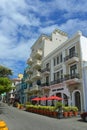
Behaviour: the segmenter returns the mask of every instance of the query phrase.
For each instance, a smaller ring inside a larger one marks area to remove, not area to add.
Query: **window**
[[[32,83],[31,84],[30,82],[29,87],[32,87]]]
[[[62,53],[60,56],[60,64],[62,61]]]
[[[63,70],[59,70],[58,72],[54,73],[54,80],[59,80],[57,79],[63,78]]]
[[[61,78],[63,78],[63,70],[59,71],[61,72]]]
[[[70,74],[72,75],[76,74],[77,70],[77,65],[75,64],[71,66],[70,67]]]
[[[69,54],[72,58],[73,54],[75,54],[75,46],[74,46],[70,49],[69,50]]]
[[[49,68],[49,63],[47,63],[46,66],[46,68]]]
[[[41,85],[41,80],[37,80],[37,85]]]
[[[49,76],[47,76],[46,79],[46,83],[49,83]]]
[[[57,64],[59,64],[59,56],[57,56]]]
[[[57,79],[61,78],[60,77],[60,74],[58,70],[57,75]]]

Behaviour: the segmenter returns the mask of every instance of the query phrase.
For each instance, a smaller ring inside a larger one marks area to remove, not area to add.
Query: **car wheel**
[[[87,123],[87,117],[86,115],[85,120]]]

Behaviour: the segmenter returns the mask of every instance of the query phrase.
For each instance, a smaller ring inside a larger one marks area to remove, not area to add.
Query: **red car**
[[[82,114],[81,112],[81,117],[83,120],[83,121],[87,122],[87,112],[83,112]]]

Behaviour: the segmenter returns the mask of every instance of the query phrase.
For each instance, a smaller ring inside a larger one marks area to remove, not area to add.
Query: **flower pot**
[[[76,112],[75,110],[73,113],[74,116],[77,116],[78,114],[77,110]]]
[[[68,113],[68,117],[72,117],[73,116],[73,112],[71,111],[69,112]]]
[[[53,113],[53,117],[56,118],[57,118],[58,114],[58,112],[54,111]]]
[[[63,115],[66,119],[68,116],[68,112],[63,112]]]

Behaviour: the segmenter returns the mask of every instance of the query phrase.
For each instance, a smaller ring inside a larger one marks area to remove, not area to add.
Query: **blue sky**
[[[85,0],[8,0],[0,0],[0,65],[3,65],[7,67],[11,68],[14,73],[13,77],[17,77],[18,73],[23,73],[24,69],[27,65],[26,62],[29,56],[31,51],[30,48],[41,34],[45,34],[50,35],[52,31],[56,28],[57,28],[66,32],[71,36],[79,30],[82,31],[83,35],[87,36],[87,1]]]

